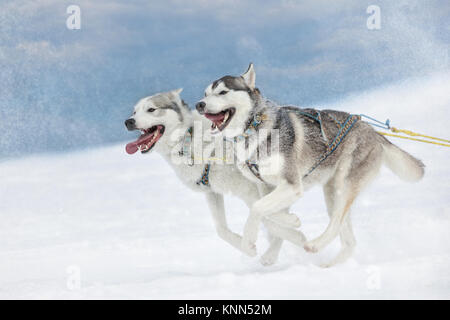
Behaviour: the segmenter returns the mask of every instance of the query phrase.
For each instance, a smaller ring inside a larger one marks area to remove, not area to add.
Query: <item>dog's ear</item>
[[[242,77],[249,88],[252,90],[255,88],[255,77],[256,77],[254,69],[253,63],[250,63],[248,68],[246,72],[242,75]]]
[[[180,95],[180,94],[183,90],[183,88],[178,88],[180,89],[176,89],[169,92],[169,98],[173,101],[174,101],[179,105],[184,107],[187,109],[189,109],[188,105],[183,101]]]
[[[181,88],[173,90],[170,92],[176,95],[180,95],[180,94],[183,90],[183,88]]]

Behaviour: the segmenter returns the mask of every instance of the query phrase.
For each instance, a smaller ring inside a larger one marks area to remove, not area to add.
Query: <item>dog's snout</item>
[[[196,105],[196,108],[199,113],[202,114],[204,113],[206,105],[205,102],[201,101],[200,103],[199,101]]]
[[[136,127],[136,123],[135,119],[130,118],[125,121],[125,126],[126,126],[128,130],[134,130]]]

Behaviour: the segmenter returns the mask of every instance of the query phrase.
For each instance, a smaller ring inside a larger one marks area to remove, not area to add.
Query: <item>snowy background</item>
[[[352,260],[329,270],[316,266],[330,259],[339,250],[338,240],[320,254],[306,254],[302,249],[286,243],[276,266],[262,267],[257,260],[245,257],[218,238],[201,194],[194,193],[179,183],[170,168],[157,154],[128,156],[124,151],[125,141],[134,139],[121,127],[133,104],[144,95],[184,86],[184,96],[191,105],[199,98],[208,82],[222,75],[242,73],[249,61],[255,62],[258,85],[265,95],[280,102],[368,114],[380,119],[390,118],[394,126],[449,138],[450,103],[449,84],[450,6],[447,1],[376,1],[344,1],[338,5],[323,1],[270,1],[260,5],[253,1],[129,1],[77,1],[82,10],[82,30],[66,30],[66,7],[74,2],[17,0],[0,2],[0,246],[0,298],[300,298],[450,298],[450,185],[449,150],[443,147],[390,139],[426,163],[426,177],[418,184],[406,184],[385,169],[354,205],[352,214],[358,246]],[[310,239],[324,231],[328,221],[321,192],[317,187],[292,207],[302,220],[302,229]],[[248,211],[240,200],[228,196],[226,203],[231,229],[241,233]],[[382,16],[382,30],[368,31],[366,25],[368,4],[379,4]],[[267,245],[262,236],[257,246],[261,254]]]

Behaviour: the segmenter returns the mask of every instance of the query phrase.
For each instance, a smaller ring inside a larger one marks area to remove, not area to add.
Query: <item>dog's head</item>
[[[139,150],[143,153],[147,153],[156,145],[166,139],[170,139],[170,134],[180,126],[183,122],[185,117],[189,111],[187,106],[180,97],[182,89],[178,89],[169,92],[161,93],[141,99],[135,106],[132,116],[125,121],[125,125],[129,131],[140,130],[142,133],[136,141],[127,144],[126,149],[127,153],[132,154]]]
[[[246,72],[242,75],[237,77],[231,76],[225,76],[215,81],[208,86],[205,91],[205,96],[196,105],[197,111],[212,121],[211,134],[216,134],[221,132],[227,137],[233,137],[242,133],[245,129],[246,123],[253,111],[257,100],[260,96],[259,91],[255,86],[255,72],[252,62]]]

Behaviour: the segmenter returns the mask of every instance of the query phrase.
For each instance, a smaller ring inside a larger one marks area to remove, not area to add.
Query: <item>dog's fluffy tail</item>
[[[414,157],[393,144],[384,137],[379,135],[382,139],[382,144],[384,151],[383,158],[385,163],[388,168],[400,178],[405,181],[411,182],[415,182],[420,180],[424,175],[424,168],[425,166],[422,161]]]

